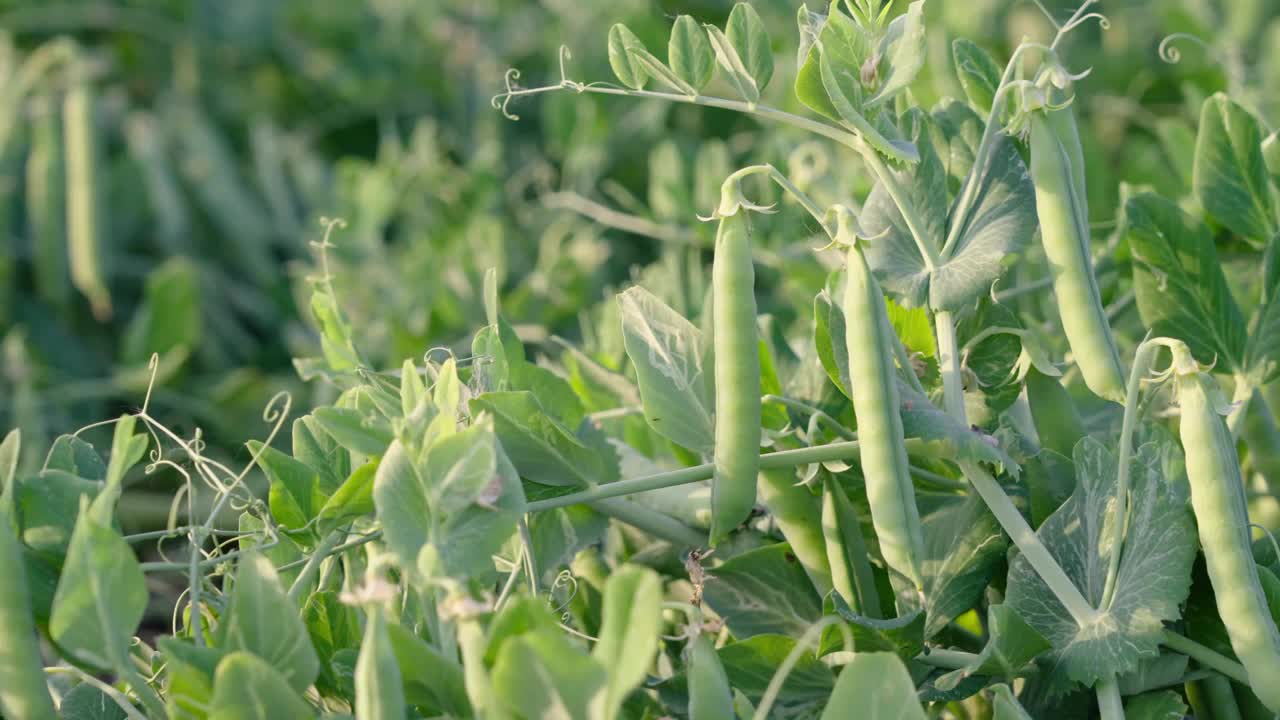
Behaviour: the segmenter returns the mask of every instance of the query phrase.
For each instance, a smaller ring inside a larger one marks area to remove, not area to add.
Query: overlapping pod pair
[[[894,363],[894,343],[898,342],[891,327],[883,294],[852,231],[852,214],[840,208],[838,237],[847,244],[847,282],[843,305],[851,387],[860,451],[860,460],[874,527],[885,562],[893,569],[910,580],[918,589],[922,587],[923,534],[909,471]]]
[[[1209,374],[1201,370],[1184,343],[1174,340],[1167,342],[1172,351],[1178,402],[1181,408],[1180,431],[1199,536],[1220,616],[1225,626],[1233,649],[1248,675],[1252,690],[1272,712],[1280,712],[1280,631],[1271,617],[1252,552],[1245,488],[1235,446],[1219,407],[1219,387]]]
[[[748,518],[755,504],[761,433],[761,389],[758,334],[751,248],[751,227],[748,209],[732,199],[740,196],[736,179],[731,178],[725,185],[714,252],[712,275],[712,296],[715,390],[714,464],[710,541],[713,546]]]
[[[1048,107],[1030,113],[1031,176],[1034,184],[1043,249],[1048,260],[1062,326],[1081,376],[1091,391],[1100,397],[1122,403],[1125,396],[1124,370],[1108,323],[1091,262],[1084,158],[1075,120],[1066,90],[1048,83]],[[1058,68],[1055,76],[1066,79],[1065,73]]]

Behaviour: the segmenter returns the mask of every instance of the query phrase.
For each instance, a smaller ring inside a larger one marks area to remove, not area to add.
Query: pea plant
[[[523,88],[514,69],[493,105],[513,120],[515,100],[559,92],[730,110],[814,136],[808,150],[840,175],[798,178],[760,157],[734,172],[719,150],[669,192],[699,200],[711,267],[675,251],[602,303],[582,309],[577,340],[511,324],[497,270],[484,275],[475,334],[387,368],[358,340],[329,263],[343,223],[326,220],[307,287],[319,354],[294,360],[300,375],[329,389],[333,402],[298,412],[283,392],[266,407],[263,438],[246,443],[242,468],[214,458],[200,432],[171,430],[151,407],[158,355],[139,410],[59,438],[36,470],[19,470],[20,433],[0,446],[0,713],[6,718],[794,718],[1269,718],[1280,712],[1280,545],[1269,531],[1280,478],[1280,434],[1270,408],[1280,374],[1280,141],[1251,110],[1221,93],[1204,99],[1184,198],[1128,186],[1106,243],[1095,243],[1078,111],[1086,69],[1073,67],[1063,40],[1079,27],[1108,22],[1085,1],[1042,42],[1023,40],[1002,67],[973,42],[952,44],[963,94],[923,108],[911,92],[927,57],[924,0],[897,9],[881,0],[836,0],[819,13],[802,6],[791,110],[763,103],[775,69],[770,33],[750,4],[736,4],[723,27],[677,17],[663,61],[623,24],[608,30],[608,57],[618,83],[572,80],[564,48],[558,84]],[[125,534],[116,513],[130,485],[161,469],[184,478],[165,530]],[[164,581],[181,587],[178,603],[157,609],[151,588]],[[214,499],[202,521],[192,508],[197,491]],[[140,562],[136,548],[152,544],[165,559]],[[805,291],[801,308],[786,306],[798,283]],[[158,612],[165,631],[139,631]],[[851,163],[863,181],[841,186]]]

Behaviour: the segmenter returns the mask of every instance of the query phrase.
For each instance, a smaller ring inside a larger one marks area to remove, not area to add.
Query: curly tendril
[[[1181,32],[1169,35],[1162,39],[1158,47],[1158,55],[1165,63],[1176,64],[1182,60],[1182,52],[1173,44],[1179,41],[1186,40],[1198,46],[1208,55],[1212,58],[1213,52],[1211,46],[1198,36],[1190,33]]]

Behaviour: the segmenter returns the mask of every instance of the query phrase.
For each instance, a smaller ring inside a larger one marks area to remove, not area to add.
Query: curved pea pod
[[[0,715],[9,718],[20,718],[34,720],[54,720],[57,716],[45,680],[35,626],[26,585],[21,549],[8,509],[4,503],[0,503],[0,579],[0,648]]]
[[[104,276],[96,179],[97,154],[94,118],[94,100],[91,86],[82,78],[73,83],[66,93],[63,103],[64,144],[66,155],[66,228],[70,259],[70,273],[73,285],[90,301],[94,315],[101,321],[111,316],[111,300]]]
[[[825,597],[833,587],[832,570],[828,561],[823,529],[821,501],[804,486],[797,484],[795,470],[791,468],[762,470],[759,474],[757,489],[760,500],[789,544],[791,549],[820,595]]]
[[[714,463],[710,541],[713,546],[748,518],[755,504],[761,432],[761,389],[758,334],[754,290],[754,272],[751,259],[751,227],[746,208],[738,207],[733,214],[721,217],[715,245],[712,275],[715,392]]]
[[[689,717],[693,720],[734,720],[734,699],[726,673],[709,636],[700,631],[688,644],[688,658],[686,667],[689,701]]]
[[[1280,632],[1271,616],[1252,552],[1245,489],[1235,446],[1222,413],[1218,386],[1210,375],[1200,370],[1185,343],[1171,341],[1181,415],[1179,430],[1185,454],[1192,501],[1201,544],[1219,612],[1234,651],[1247,672],[1253,691],[1272,712],[1280,712]]]
[[[883,294],[860,248],[854,244],[849,247],[847,262],[847,282],[844,303],[847,347],[854,408],[861,452],[861,463],[874,527],[884,559],[890,568],[909,579],[917,589],[922,587],[923,534],[910,476],[902,423],[899,411],[900,402],[893,360],[893,337]]]
[[[1069,107],[1033,112],[1031,116],[1031,175],[1034,185],[1043,248],[1048,261],[1063,330],[1086,385],[1097,396],[1122,403],[1125,396],[1124,370],[1108,323],[1091,263],[1084,160],[1074,117]]]

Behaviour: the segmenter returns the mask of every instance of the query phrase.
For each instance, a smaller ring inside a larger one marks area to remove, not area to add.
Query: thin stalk
[[[336,555],[340,555],[348,550],[356,548],[373,541],[380,539],[382,536],[382,530],[377,530],[358,538],[332,548],[328,553],[331,556]],[[300,566],[304,565],[310,561],[310,557],[295,561],[282,565],[277,568],[277,572],[284,572]]]
[[[1098,701],[1101,720],[1124,720],[1125,716],[1118,685],[1113,675],[1097,681],[1095,685],[1095,691]]]
[[[549,193],[540,198],[546,208],[569,210],[602,225],[633,234],[651,238],[661,241],[703,247],[707,247],[708,243],[701,241],[698,235],[688,228],[681,226],[667,225],[616,210],[573,192],[562,191]]]
[[[635,504],[625,499],[614,498],[587,503],[593,509],[659,538],[684,547],[704,547],[707,543],[707,536],[692,529],[680,522],[670,517]]]
[[[864,142],[860,142],[858,150],[867,166],[883,185],[900,212],[914,240],[924,263],[926,271],[932,274],[938,264],[937,252],[930,245],[920,220],[903,187],[875,150]]]
[[[962,460],[959,464],[963,474],[980,496],[1019,550],[1037,573],[1080,626],[1086,626],[1093,621],[1097,613],[1054,558],[994,478],[976,463]],[[964,425],[968,425],[960,376],[959,356],[954,325],[949,311],[935,312],[935,328],[939,361],[944,382],[944,401],[949,415]]]
[[[525,516],[521,516],[517,522],[522,551],[522,559],[532,595],[537,596],[539,592],[538,574],[536,562],[534,555],[532,537]]]
[[[1213,670],[1243,685],[1248,686],[1250,681],[1247,673],[1243,665],[1201,644],[1170,630],[1164,630],[1161,639],[1161,643],[1168,648],[1188,656],[1202,666]]]
[[[310,582],[316,575],[323,561],[330,555],[333,548],[339,545],[346,535],[346,529],[339,529],[331,532],[320,541],[311,555],[307,560],[301,571],[288,590],[288,598],[296,606],[301,607],[302,596]]]
[[[1137,419],[1142,380],[1149,374],[1156,352],[1163,344],[1144,341],[1137,349],[1128,382],[1119,444],[1115,506],[1110,542],[1111,552],[1099,608],[1104,611],[1109,610],[1113,601],[1116,583],[1128,521],[1128,503],[1130,476],[1130,462],[1132,455],[1132,439]]]
[[[940,310],[934,313],[935,327],[937,342],[938,359],[944,390],[944,403],[948,414],[967,426],[967,413],[964,403],[963,379],[955,327],[950,311]]]
[[[922,663],[936,667],[955,670],[973,666],[980,659],[978,654],[948,649],[932,648],[914,658]]]
[[[773,394],[767,394],[762,397],[762,403],[774,402],[822,420],[836,433],[847,440],[856,440],[857,436],[855,432],[846,427],[824,411],[801,401]]]

